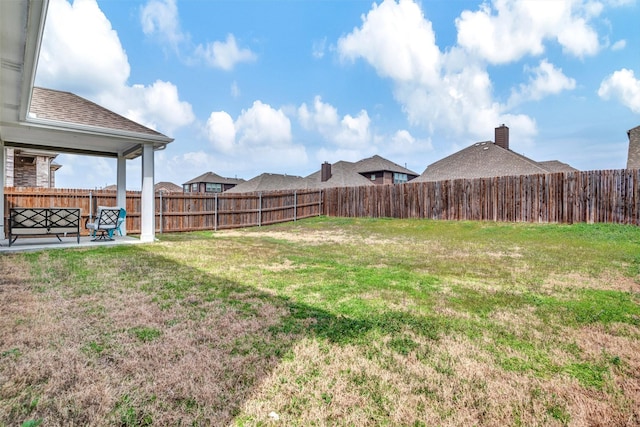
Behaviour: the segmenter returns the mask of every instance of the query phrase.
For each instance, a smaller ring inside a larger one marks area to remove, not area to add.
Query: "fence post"
[[[218,221],[218,193],[215,193],[214,210],[214,231],[217,231]]]
[[[297,191],[294,191],[294,222],[297,221]]]
[[[159,233],[162,234],[163,232],[163,192],[161,189],[159,192],[159,197],[160,213],[159,211],[160,219],[159,217],[160,221]]]
[[[259,228],[261,226],[262,208],[262,192],[260,192],[259,194],[259,198],[258,217],[258,224]]]
[[[91,223],[93,222],[92,213],[93,215],[92,209],[93,205],[92,200],[92,191],[89,191],[89,222]]]
[[[318,216],[321,216],[322,214],[322,190],[320,190],[319,193],[319,201],[318,206],[319,210],[318,212]]]

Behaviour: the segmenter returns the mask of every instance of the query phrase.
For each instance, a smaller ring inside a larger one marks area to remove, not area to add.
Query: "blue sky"
[[[155,180],[181,184],[209,170],[223,176],[249,179],[264,172],[306,176],[318,170],[322,161],[357,160],[377,154],[420,173],[431,163],[477,141],[493,140],[494,128],[503,123],[510,127],[510,149],[539,161],[560,160],[582,170],[625,168],[627,153],[627,130],[640,125],[640,7],[636,0],[427,1],[293,0],[182,1],[170,0],[127,1],[50,0],[36,82],[38,86],[71,91],[176,139],[165,150],[156,153]],[[116,160],[84,156],[58,155],[57,187],[99,188],[116,182]],[[127,189],[140,189],[140,160],[128,161]]]

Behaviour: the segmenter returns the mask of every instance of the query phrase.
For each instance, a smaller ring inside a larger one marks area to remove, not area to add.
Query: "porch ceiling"
[[[115,157],[121,155],[130,159],[142,155],[142,145],[151,144],[156,149],[162,149],[174,139],[158,133],[132,131],[102,126],[94,126],[80,122],[46,119],[29,113],[31,105],[37,63],[48,4],[48,0],[0,0],[0,138],[6,147],[13,147],[42,150],[63,153],[69,153]]]

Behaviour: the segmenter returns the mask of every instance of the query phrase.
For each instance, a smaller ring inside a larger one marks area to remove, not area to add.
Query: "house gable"
[[[230,178],[226,178],[211,172],[207,172],[184,183],[182,189],[186,193],[208,193],[225,192],[239,184],[240,184],[246,181],[244,179]]]
[[[419,174],[395,163],[378,155],[373,156],[359,161],[354,164],[354,170],[366,178],[370,180],[375,184],[390,184],[409,181],[416,178]]]

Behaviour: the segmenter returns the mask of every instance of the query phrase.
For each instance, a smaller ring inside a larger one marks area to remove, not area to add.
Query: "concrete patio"
[[[50,237],[19,237],[10,247],[8,238],[0,240],[0,253],[7,253],[44,250],[53,249],[71,249],[104,246],[113,246],[127,244],[138,244],[145,243],[136,237],[128,236],[115,236],[113,241],[103,240],[93,241],[93,238],[89,236],[81,236],[79,244],[76,236],[66,237],[61,237],[61,242],[54,236]]]

